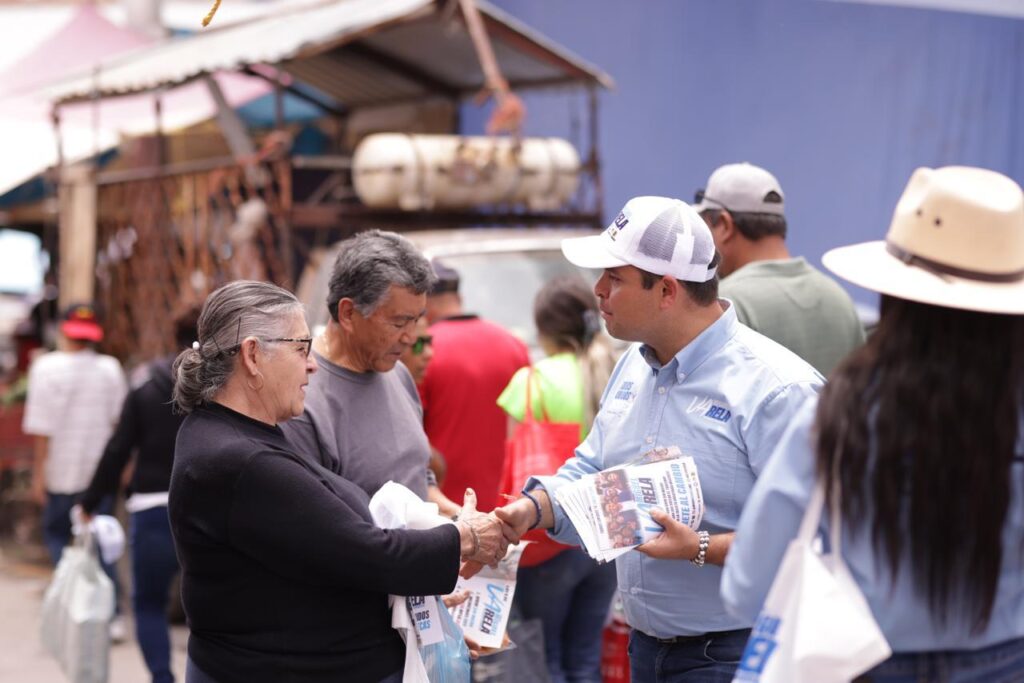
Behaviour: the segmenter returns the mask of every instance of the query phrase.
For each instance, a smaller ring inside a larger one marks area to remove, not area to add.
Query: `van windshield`
[[[460,290],[464,310],[499,324],[527,343],[534,355],[538,355],[536,332],[533,321],[533,300],[539,289],[548,281],[559,276],[577,276],[590,287],[599,278],[600,272],[581,269],[569,263],[558,249],[545,250],[514,251],[479,254],[467,254],[447,255],[439,258],[448,266],[460,273]]]

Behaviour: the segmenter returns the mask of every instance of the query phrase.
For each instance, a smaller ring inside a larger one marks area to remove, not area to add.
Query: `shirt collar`
[[[645,344],[640,347],[640,354],[656,374],[664,368],[674,368],[678,380],[682,381],[694,372],[713,354],[723,347],[736,333],[738,322],[734,308],[728,301],[719,299],[720,303],[725,310],[721,316],[684,347],[664,367],[660,364],[653,349]]]

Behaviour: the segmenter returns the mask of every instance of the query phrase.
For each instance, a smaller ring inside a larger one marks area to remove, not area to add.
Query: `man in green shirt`
[[[731,301],[741,322],[790,349],[827,377],[840,360],[864,341],[864,331],[851,299],[841,286],[800,257],[791,257],[785,242],[787,225],[784,213],[784,196],[776,178],[766,170],[748,163],[722,165],[712,173],[705,189],[697,190],[694,207],[709,226],[722,259],[719,267],[721,296]]]

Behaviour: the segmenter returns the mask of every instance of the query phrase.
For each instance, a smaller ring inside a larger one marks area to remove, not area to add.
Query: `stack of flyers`
[[[573,524],[587,552],[600,563],[610,561],[639,545],[654,538],[663,531],[663,527],[650,518],[649,510],[659,508],[675,519],[694,529],[699,527],[704,511],[704,503],[696,466],[692,457],[683,455],[677,446],[652,450],[633,463],[611,468],[582,478],[557,490],[554,496]]]

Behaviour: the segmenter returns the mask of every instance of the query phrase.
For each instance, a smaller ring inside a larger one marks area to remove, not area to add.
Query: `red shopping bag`
[[[534,372],[531,368],[527,377],[526,392],[526,403],[524,417],[505,444],[505,459],[499,492],[518,498],[522,487],[531,476],[554,474],[561,465],[572,456],[579,441],[580,427],[579,423],[551,422],[541,400],[543,420],[539,421],[534,418],[531,397]],[[524,534],[524,540],[534,541],[524,550],[520,566],[534,566],[548,560],[569,547],[551,540],[544,531],[537,529]]]

